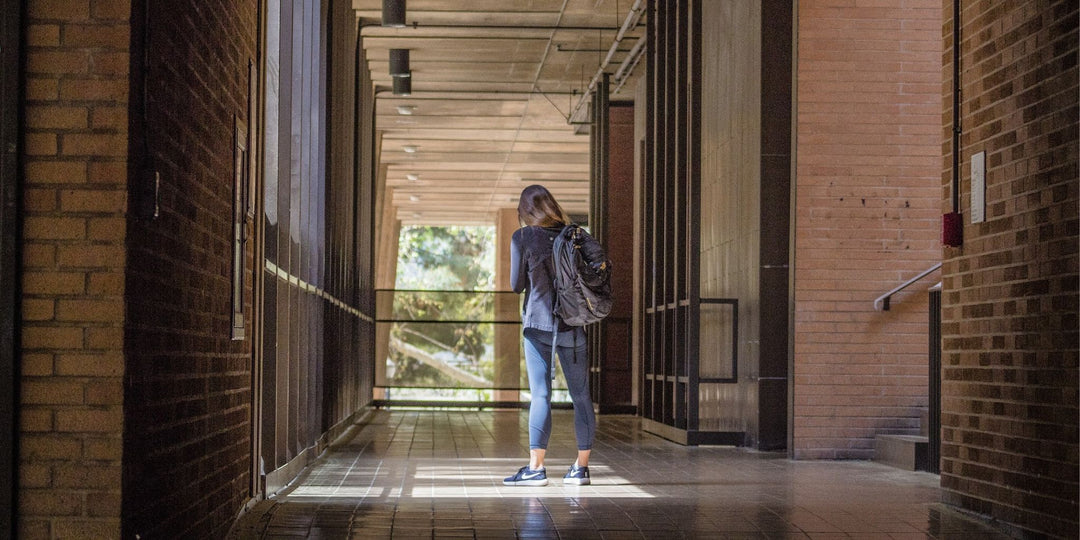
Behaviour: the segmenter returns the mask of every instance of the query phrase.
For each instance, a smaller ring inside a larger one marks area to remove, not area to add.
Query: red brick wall
[[[1078,344],[1078,105],[1078,14],[1076,1],[1020,1],[1012,2],[964,2],[961,16],[962,118],[960,211],[965,225],[963,246],[945,250],[942,308],[942,484],[945,501],[992,517],[1033,537],[1078,538]],[[945,98],[943,210],[951,210],[952,1],[940,4],[945,16]],[[970,158],[981,150],[986,152],[986,217],[984,223],[971,223]]]
[[[608,173],[602,193],[604,200],[596,204],[605,210],[601,241],[614,268],[623,270],[612,273],[613,308],[607,319],[600,323],[600,331],[592,334],[588,337],[596,347],[596,355],[600,370],[592,375],[589,382],[593,387],[593,400],[602,412],[616,412],[633,406],[630,337],[633,308],[633,214],[624,210],[633,208],[634,168],[634,109],[632,105],[616,104],[608,108],[609,127],[607,131]]]
[[[160,218],[150,221],[131,214],[128,231],[126,357],[126,415],[123,508],[125,537],[221,538],[250,495],[252,377],[250,324],[246,341],[231,340],[232,209],[234,117],[250,125],[248,106],[248,64],[257,60],[258,2],[254,0],[186,1],[134,3],[133,45],[147,52],[148,69],[131,80],[135,117],[131,143],[138,162],[160,173]],[[251,321],[251,251],[254,242],[249,241],[245,279],[245,314]],[[145,177],[132,174],[133,187],[138,192],[147,186]],[[142,28],[143,9],[150,8],[147,28]],[[141,88],[148,89],[144,112]]]
[[[855,1],[799,1],[797,15],[797,94],[794,289],[795,298],[793,455],[798,458],[872,458],[876,433],[918,433],[920,410],[927,406],[927,288],[937,282],[937,275],[929,276],[893,299],[891,312],[873,311],[873,299],[939,261],[940,178],[941,59],[940,2],[908,0],[889,7]]]
[[[120,533],[123,337],[127,134],[128,8],[125,1],[93,0],[31,0],[26,3],[26,45],[23,260],[20,438],[18,529],[20,538],[117,538]]]

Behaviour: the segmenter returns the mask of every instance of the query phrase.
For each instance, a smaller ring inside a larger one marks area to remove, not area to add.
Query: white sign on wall
[[[971,223],[980,223],[985,221],[985,151],[974,154],[971,158],[971,191],[970,195],[971,205]]]

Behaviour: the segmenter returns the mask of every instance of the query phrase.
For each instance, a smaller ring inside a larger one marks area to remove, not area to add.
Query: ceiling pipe
[[[393,77],[406,77],[411,76],[410,63],[410,49],[389,49],[389,74]]]
[[[489,199],[489,207],[493,206],[496,198],[495,194],[499,189],[511,157],[513,153],[513,148],[516,144],[522,130],[522,126],[528,113],[529,107],[531,100],[525,102],[525,108],[516,128],[511,145],[511,151],[507,152],[502,165],[496,178],[494,188]],[[537,90],[537,81],[539,81],[548,57],[553,47],[553,42],[555,34],[557,30],[553,28],[549,36],[541,59],[534,74],[531,89],[533,91]],[[556,26],[560,25],[566,12],[570,0],[563,0],[556,22]]]
[[[410,96],[412,92],[411,84],[412,80],[411,76],[406,76],[402,77],[393,77],[393,87],[392,91],[394,96]]]
[[[569,122],[573,123],[579,112],[589,100],[590,95],[595,89],[602,75],[616,53],[620,43],[630,29],[635,27],[644,13],[644,0],[636,0],[630,9],[606,56],[598,68],[581,97],[579,101],[570,114],[568,118]],[[645,40],[639,39],[639,44]]]
[[[639,39],[634,48],[633,47],[618,69],[613,77],[613,85],[612,94],[618,93],[639,62],[646,40],[644,39]]]
[[[400,28],[406,26],[406,0],[383,0],[382,5],[382,13],[381,26]]]

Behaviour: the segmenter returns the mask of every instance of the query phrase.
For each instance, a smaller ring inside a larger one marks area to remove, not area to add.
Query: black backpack
[[[572,326],[584,326],[601,320],[611,312],[612,304],[610,278],[611,264],[599,243],[580,226],[572,224],[564,227],[553,243],[554,282],[555,298],[552,311],[566,324]]]

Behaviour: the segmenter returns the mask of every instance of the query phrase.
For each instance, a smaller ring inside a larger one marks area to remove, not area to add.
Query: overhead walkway
[[[526,411],[395,410],[377,412],[348,433],[290,487],[246,514],[229,535],[235,539],[329,538],[559,538],[563,539],[652,538],[880,538],[1005,539],[1000,533],[941,506],[937,475],[907,472],[866,461],[792,461],[781,455],[728,447],[686,447],[643,432],[638,417],[602,415],[591,465],[592,486],[565,486],[560,479],[575,455],[571,412],[556,410],[547,466],[551,483],[544,487],[505,487],[501,481],[525,462],[528,452]]]

